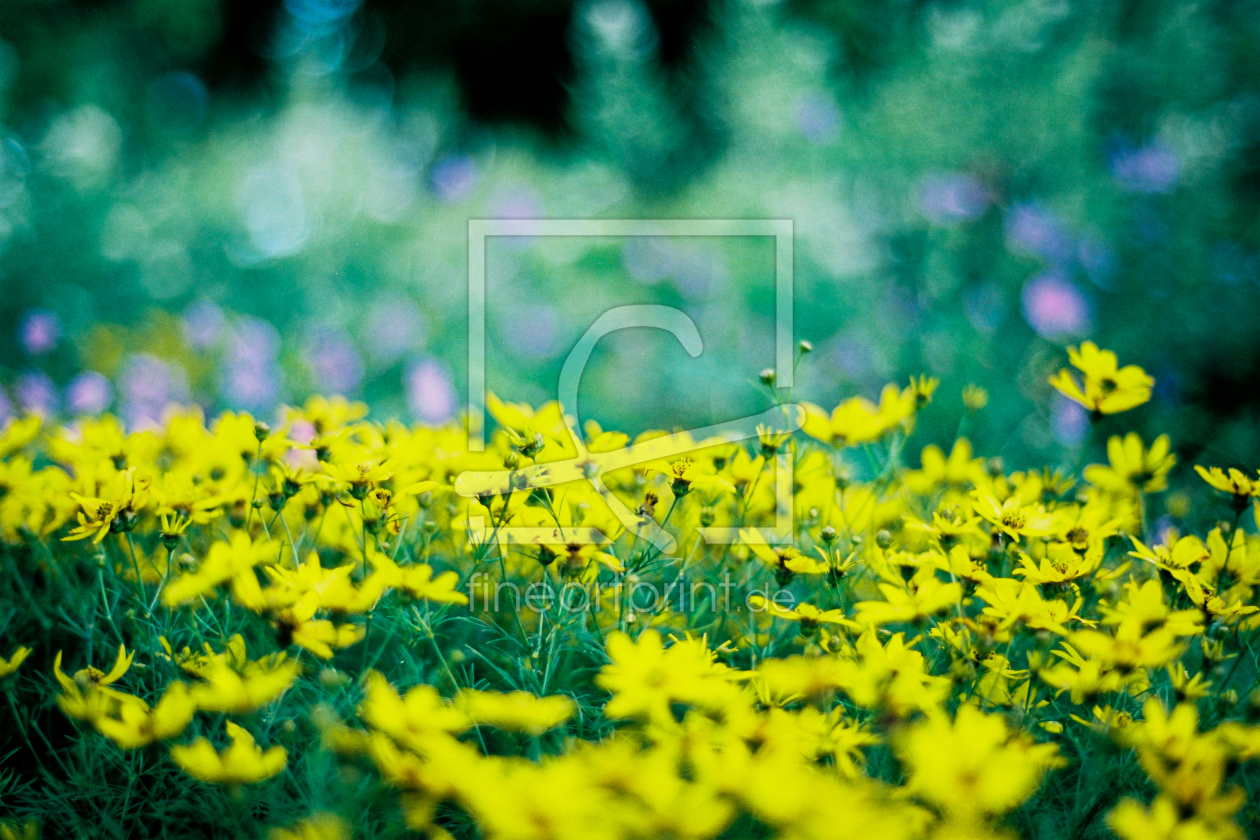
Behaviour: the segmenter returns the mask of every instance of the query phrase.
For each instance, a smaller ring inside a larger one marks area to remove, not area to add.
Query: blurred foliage
[[[460,408],[466,373],[466,230],[469,217],[790,218],[795,222],[796,335],[815,344],[792,395],[827,404],[916,372],[941,376],[940,413],[921,419],[926,439],[951,440],[962,386],[972,381],[1001,394],[969,432],[1013,462],[1074,457],[1088,423],[1044,385],[1067,343],[1090,337],[1155,374],[1158,393],[1134,422],[1170,433],[1184,457],[1260,460],[1260,353],[1255,344],[1260,276],[1260,5],[1255,2],[834,2],[830,0],[357,2],[353,0],[25,2],[0,7],[0,373],[6,413],[33,408],[69,414],[113,408],[138,425],[176,399],[265,413],[316,390],[366,398],[380,414],[439,420]],[[726,419],[759,403],[756,373],[773,362],[773,249],[763,240],[551,241],[492,241],[488,257],[489,385],[501,394],[537,402],[552,396],[563,356],[599,312],[621,303],[656,302],[683,307],[700,325],[706,353],[691,361],[671,339],[625,334],[601,343],[583,383],[585,413],[621,428]]]

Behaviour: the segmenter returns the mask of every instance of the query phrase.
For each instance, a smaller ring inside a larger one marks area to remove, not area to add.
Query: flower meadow
[[[0,438],[0,837],[501,838],[1085,838],[1246,838],[1259,832],[1260,694],[1256,693],[1260,536],[1248,532],[1260,477],[1211,463],[1196,465],[1193,492],[1167,492],[1177,461],[1167,436],[1146,440],[1123,429],[1124,413],[1151,398],[1152,377],[1086,341],[1044,386],[1083,406],[1092,423],[1075,465],[1010,471],[959,436],[950,449],[914,445],[915,418],[939,385],[926,377],[825,408],[790,404],[765,373],[766,394],[800,421],[794,433],[766,426],[750,441],[579,428],[556,402],[537,407],[486,398],[493,425],[484,451],[469,451],[469,419],[434,427],[373,422],[364,404],[316,396],[269,424],[239,412],[206,418],[198,408],[170,409],[161,425],[129,430],[110,414],[59,425],[34,414],[9,421]],[[577,440],[588,454],[634,453],[601,476],[577,462]],[[975,386],[964,392],[960,433],[989,397]],[[472,487],[461,475],[503,474],[498,488]]]

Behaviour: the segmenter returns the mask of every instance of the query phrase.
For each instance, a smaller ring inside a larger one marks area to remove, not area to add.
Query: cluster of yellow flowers
[[[1017,814],[1042,800],[1053,830],[1083,832],[1095,815],[1122,838],[1241,838],[1258,823],[1241,768],[1260,755],[1252,641],[1259,626],[1260,539],[1240,528],[1260,481],[1237,470],[1198,469],[1226,515],[1202,536],[1179,532],[1192,507],[1183,497],[1155,533],[1147,512],[1176,464],[1167,437],[1112,436],[1106,459],[1075,476],[1051,469],[1008,473],[959,438],[948,453],[928,445],[914,469],[897,457],[938,383],[920,379],[826,410],[805,404],[800,436],[765,428],[754,443],[650,431],[632,440],[588,422],[581,436],[556,402],[537,409],[487,398],[498,427],[482,453],[469,451],[467,424],[431,428],[369,422],[363,405],[319,398],[286,412],[277,428],[228,412],[207,425],[195,408],[173,413],[161,428],[128,432],[111,416],[54,428],[27,417],[0,433],[0,532],[7,574],[24,597],[0,642],[0,690],[45,692],[87,737],[154,753],[199,782],[232,788],[263,783],[315,753],[397,792],[405,824],[432,837],[549,838],[722,837],[1001,838],[1018,832]],[[1141,370],[1086,342],[1050,384],[1100,418],[1144,404],[1154,382]],[[1082,793],[1094,741],[1140,768],[1155,796]],[[44,650],[56,601],[91,600],[96,618],[59,635],[76,642]],[[352,815],[317,812],[272,838],[349,838]],[[575,439],[587,453],[640,452],[598,474],[579,458]],[[318,744],[274,742],[308,722]],[[34,827],[11,824],[0,837],[34,836]],[[1073,790],[1053,795],[1055,775],[1067,773]],[[774,532],[785,506],[795,514],[787,533]],[[982,409],[988,396],[970,388],[968,409]]]

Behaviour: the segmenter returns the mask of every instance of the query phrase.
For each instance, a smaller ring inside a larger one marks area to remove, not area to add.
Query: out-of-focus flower
[[[364,368],[361,356],[348,336],[340,330],[320,328],[315,330],[308,340],[305,357],[314,379],[321,391],[331,394],[346,394],[355,390],[362,380]]]
[[[173,403],[188,401],[188,388],[186,376],[180,365],[149,354],[134,354],[125,360],[119,376],[123,419],[132,428],[160,421],[167,407]]]
[[[0,680],[15,673],[22,663],[31,652],[29,648],[20,645],[8,658],[0,657]]]
[[[1163,193],[1172,189],[1179,180],[1181,165],[1178,155],[1172,150],[1157,143],[1135,149],[1122,147],[1111,156],[1110,164],[1113,177],[1125,188],[1140,193]]]
[[[188,306],[183,315],[182,324],[185,340],[194,349],[205,349],[214,345],[222,335],[226,322],[224,314],[220,307],[211,301],[203,298],[196,301]]]
[[[114,399],[114,389],[108,378],[96,371],[85,371],[74,378],[66,387],[65,396],[66,407],[69,412],[76,415],[89,414],[97,414],[107,409]]]
[[[424,340],[426,330],[425,317],[418,307],[408,298],[400,296],[391,296],[378,299],[369,310],[363,337],[370,357],[376,361],[387,364],[393,363]]]
[[[476,165],[470,156],[458,154],[442,158],[433,166],[430,176],[431,183],[434,191],[445,202],[455,202],[467,196],[475,186],[478,175]]]
[[[349,840],[352,836],[351,828],[348,822],[335,814],[327,813],[316,813],[286,828],[273,828],[268,835],[268,840]]]
[[[811,93],[803,96],[796,102],[795,109],[796,124],[802,135],[811,142],[818,144],[829,142],[837,136],[840,130],[840,112],[832,98],[822,94]]]
[[[1049,262],[1060,264],[1070,258],[1072,251],[1072,241],[1062,222],[1053,214],[1034,201],[1015,205],[1007,216],[1005,230],[1008,243],[1014,250],[1032,253]]]
[[[53,313],[37,309],[27,314],[21,324],[19,332],[22,345],[28,354],[37,355],[47,353],[56,347],[60,339],[62,331],[60,319]]]
[[[15,384],[14,393],[24,412],[36,413],[48,416],[57,414],[60,406],[60,400],[58,388],[47,374],[39,371],[31,371],[21,375]]]
[[[962,395],[963,404],[970,411],[979,411],[986,407],[989,401],[989,395],[986,389],[974,384],[968,384],[963,388]]]
[[[220,389],[223,397],[231,405],[248,410],[256,414],[271,410],[279,398],[283,375],[277,361],[281,343],[278,331],[268,322],[249,317],[234,326],[227,356],[220,372]]]
[[[919,186],[918,197],[919,204],[925,216],[936,225],[945,225],[974,219],[982,215],[990,202],[990,196],[978,179],[967,173],[934,172],[924,176]]]
[[[450,418],[454,413],[457,396],[449,377],[441,365],[436,360],[426,359],[415,363],[406,372],[404,380],[409,407],[415,416],[429,423],[440,423]]]
[[[1129,410],[1147,402],[1150,398],[1154,380],[1139,366],[1130,364],[1120,369],[1115,352],[1099,349],[1093,342],[1087,341],[1078,348],[1070,347],[1068,351],[1071,364],[1083,373],[1083,382],[1079,385],[1067,369],[1062,369],[1049,380],[1050,384],[1067,397],[1097,414],[1112,414]]]
[[[273,746],[265,752],[257,746],[252,735],[237,724],[227,720],[225,725],[231,744],[224,750],[218,753],[207,739],[201,737],[189,745],[176,745],[170,749],[171,758],[187,773],[198,780],[212,783],[241,784],[260,782],[279,773],[286,765],[286,752],[283,747]]]
[[[1048,338],[1076,335],[1088,332],[1090,325],[1090,309],[1088,301],[1062,271],[1050,270],[1034,277],[1025,285],[1021,295],[1022,311],[1028,323],[1042,336]]]
[[[1061,445],[1072,447],[1077,446],[1083,441],[1088,430],[1089,421],[1087,412],[1078,404],[1065,398],[1059,397],[1055,401],[1051,411],[1050,425],[1055,437]]]

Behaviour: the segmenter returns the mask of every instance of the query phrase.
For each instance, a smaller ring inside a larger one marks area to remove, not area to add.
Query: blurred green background
[[[1015,464],[1072,459],[1088,421],[1044,384],[1070,344],[1090,337],[1158,378],[1153,403],[1109,425],[1170,434],[1184,457],[1226,465],[1260,462],[1260,256],[1260,2],[876,2],[817,0],[446,0],[440,3],[363,0],[8,0],[0,19],[0,414],[34,410],[69,416],[113,409],[138,428],[178,400],[271,414],[280,403],[324,391],[368,400],[379,415],[438,422],[460,411],[466,384],[466,230],[469,217],[793,218],[796,228],[796,333],[816,348],[802,365],[794,395],[826,404],[920,372],[942,377],[942,389],[921,423],[921,442],[953,438],[964,383],[983,384],[994,398],[969,432]],[[489,386],[505,397],[536,402],[552,397],[563,356],[600,311],[624,303],[659,302],[681,307],[698,322],[707,350],[693,361],[667,335],[619,334],[602,343],[583,381],[583,415],[628,430],[726,419],[763,405],[756,374],[773,363],[773,249],[768,239],[550,240],[493,240],[487,256]]]

